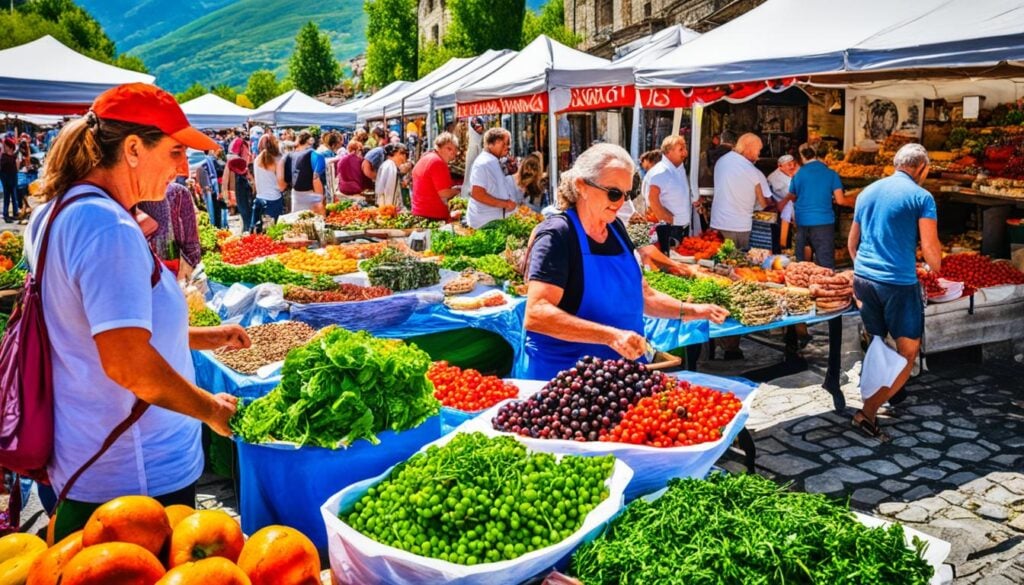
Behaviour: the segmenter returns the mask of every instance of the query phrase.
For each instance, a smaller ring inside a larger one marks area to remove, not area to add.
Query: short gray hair
[[[577,158],[572,168],[561,174],[557,194],[557,205],[560,210],[566,210],[575,206],[578,200],[579,195],[576,185],[578,179],[596,181],[606,167],[614,165],[625,167],[632,174],[635,170],[635,165],[628,152],[620,146],[609,143],[600,143],[589,148]]]
[[[500,141],[510,140],[511,138],[509,131],[501,127],[496,127],[487,130],[482,138],[485,145],[490,146]]]
[[[894,156],[894,167],[898,169],[916,169],[924,165],[930,164],[928,153],[924,146],[918,143],[908,143],[901,147]]]
[[[449,132],[443,132],[435,138],[434,144],[435,148],[439,149],[449,144],[454,144],[458,148],[459,144],[456,136]]]

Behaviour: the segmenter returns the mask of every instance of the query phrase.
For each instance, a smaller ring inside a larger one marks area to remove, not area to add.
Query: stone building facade
[[[613,55],[615,48],[677,23],[700,32],[706,32],[740,15],[761,4],[764,0],[565,0],[565,26],[585,39],[578,48],[607,59]]]
[[[420,44],[441,44],[450,16],[447,11],[446,0],[419,0],[418,16],[419,36]]]

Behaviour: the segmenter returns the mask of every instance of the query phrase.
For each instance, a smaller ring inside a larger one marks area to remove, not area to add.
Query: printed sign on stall
[[[543,113],[547,111],[548,103],[547,92],[542,92],[523,96],[505,97],[468,103],[459,103],[457,107],[458,117],[463,118],[483,115],[529,113]]]
[[[635,85],[616,85],[615,86],[572,88],[570,103],[567,111],[577,111],[598,110],[631,107],[635,104],[636,94]]]

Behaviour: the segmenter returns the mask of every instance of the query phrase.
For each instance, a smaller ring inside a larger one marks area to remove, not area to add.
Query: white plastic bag
[[[469,566],[421,556],[379,543],[353,529],[338,517],[340,510],[347,510],[374,485],[386,478],[393,468],[376,477],[353,484],[331,497],[321,508],[328,536],[328,545],[331,570],[336,583],[359,585],[387,584],[392,585],[446,584],[455,585],[509,585],[521,583],[549,569],[579,546],[595,538],[605,526],[623,507],[625,489],[634,473],[623,461],[616,461],[608,484],[609,496],[588,514],[582,526],[567,539],[557,544],[527,553],[515,559]],[[454,437],[454,432],[431,444],[444,445]]]
[[[883,339],[875,335],[864,357],[860,381],[861,399],[866,400],[878,392],[882,387],[890,387],[900,373],[907,365],[907,359],[886,345]]]
[[[456,432],[482,432],[491,436],[509,435],[515,437],[533,450],[551,453],[591,456],[610,454],[623,461],[633,470],[633,478],[626,491],[627,501],[663,488],[671,478],[702,478],[726,451],[743,428],[749,415],[749,406],[757,392],[756,388],[738,381],[691,372],[680,372],[673,375],[684,381],[722,391],[731,391],[743,402],[741,409],[723,431],[722,436],[716,441],[681,447],[662,447],[610,442],[585,442],[557,439],[535,439],[498,431],[493,428],[491,421],[506,400],[456,428]],[[528,386],[514,380],[521,387],[520,400],[527,397],[542,387],[544,383],[533,383]]]

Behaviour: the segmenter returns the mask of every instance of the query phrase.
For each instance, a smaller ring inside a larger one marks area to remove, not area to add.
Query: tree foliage
[[[247,108],[252,109],[255,107],[251,100],[244,94],[238,94],[235,101],[236,105]]]
[[[364,6],[367,17],[366,37],[368,41],[366,52],[367,64],[362,79],[367,85],[380,87],[397,80],[414,80],[417,76],[418,44],[417,0],[365,0]]]
[[[523,23],[526,11],[525,0],[449,0],[447,4],[451,19],[445,34],[444,44],[458,56],[477,55],[489,49],[517,49],[521,47]]]
[[[70,0],[29,0],[14,3],[15,11],[0,10],[0,49],[21,45],[49,35],[76,51],[99,61],[142,72],[146,71],[145,65],[137,57],[126,55],[117,56],[114,42],[108,37],[99,23],[85,10]]]
[[[462,56],[457,54],[457,51],[444,44],[425,43],[419,50],[418,76],[422,77],[436,69],[452,58]]]
[[[184,91],[175,95],[175,98],[178,103],[184,103],[196,98],[200,97],[206,94],[207,90],[203,85],[198,82],[195,82]]]
[[[526,11],[522,27],[522,36],[521,47],[525,47],[542,34],[547,36],[569,47],[575,47],[583,41],[582,37],[574,33],[565,26],[564,19],[564,0],[549,0],[536,15],[531,11]]]
[[[335,87],[341,76],[341,67],[333,53],[329,36],[320,32],[319,27],[311,21],[302,27],[296,39],[296,48],[291,58],[289,74],[296,88],[309,95],[316,95]]]
[[[261,105],[283,93],[281,86],[277,79],[277,76],[271,70],[257,70],[250,75],[245,91],[245,96],[254,104]]]
[[[224,83],[214,86],[210,88],[210,92],[234,104],[239,93],[235,89]]]

